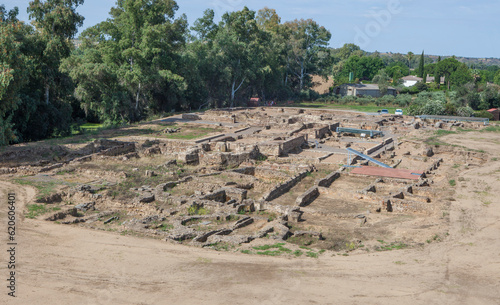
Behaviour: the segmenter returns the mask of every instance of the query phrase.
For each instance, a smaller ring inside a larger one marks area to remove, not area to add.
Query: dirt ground
[[[450,210],[449,234],[439,242],[432,242],[421,247],[383,252],[359,253],[342,256],[326,253],[318,258],[270,257],[212,250],[173,244],[165,242],[70,226],[66,227],[42,220],[21,219],[23,207],[36,196],[34,189],[5,182],[0,183],[0,215],[2,254],[0,273],[3,279],[7,278],[7,192],[15,192],[17,213],[16,298],[9,298],[4,279],[0,295],[0,304],[289,304],[500,304],[500,201],[495,192],[500,184],[500,133],[470,133],[442,136],[443,141],[473,149],[482,149],[492,157],[485,166],[463,165],[449,173],[457,180],[454,198]]]

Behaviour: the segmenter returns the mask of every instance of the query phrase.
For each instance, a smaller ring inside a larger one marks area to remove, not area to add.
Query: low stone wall
[[[329,126],[327,125],[325,126],[314,130],[315,134],[315,138],[317,139],[321,139],[328,135],[331,135],[331,131]]]
[[[248,175],[250,175],[254,176],[255,174],[255,167],[243,167],[241,168],[233,169],[232,172]]]
[[[313,186],[301,195],[296,199],[296,205],[303,207],[308,205],[311,203],[320,195],[319,190],[317,186]]]
[[[247,198],[248,191],[244,189],[236,188],[223,188],[224,192],[225,190],[226,200],[231,200],[233,199],[237,201],[237,202],[241,202]]]
[[[389,138],[387,139],[386,139],[382,142],[370,148],[365,150],[365,154],[368,155],[369,155],[384,147],[384,146],[389,145],[394,142],[393,138]]]
[[[126,143],[126,144],[119,146],[110,148],[103,151],[99,153],[100,155],[109,156],[116,156],[125,154],[136,151],[135,144],[133,143]]]
[[[178,159],[187,164],[198,164],[200,161],[200,151],[202,151],[198,148],[192,148],[182,153],[181,153],[177,155],[177,159]]]
[[[282,147],[283,153],[287,153],[301,147],[301,145],[307,142],[307,136],[303,135],[284,141],[282,144]]]
[[[383,208],[389,212],[398,212],[402,213],[411,212],[428,212],[429,205],[421,202],[401,199],[391,198],[392,199],[387,199],[383,201]]]
[[[171,140],[173,141],[168,141],[160,143],[159,145],[162,154],[166,155],[178,153],[182,153],[186,151],[194,146],[193,143],[189,142],[181,141],[177,141]]]
[[[443,161],[443,159],[441,158],[437,160],[430,166],[430,167],[426,169],[425,173],[429,174],[435,170],[439,168],[439,167]]]
[[[329,187],[336,179],[340,178],[340,172],[338,171],[334,172],[333,172],[324,178],[319,180],[316,184],[317,185],[323,187]]]
[[[182,114],[182,119],[187,120],[201,120],[200,116],[196,114],[190,113],[184,113],[186,114]]]
[[[256,159],[260,153],[257,147],[255,146],[254,150],[245,152],[235,153],[212,153],[210,154],[199,150],[199,161],[201,165],[208,166],[222,166],[237,167],[242,163],[250,160],[251,159]]]
[[[201,200],[207,200],[219,202],[225,202],[226,200],[226,190],[224,189],[220,189],[213,192],[200,197]]]
[[[41,172],[45,172],[55,169],[60,168],[65,164],[61,163],[56,163],[58,164],[55,164],[41,168],[40,171]]]
[[[306,177],[309,172],[310,171],[304,171],[302,172],[270,190],[270,191],[261,198],[266,201],[271,201],[279,197],[290,190],[293,187],[303,179]]]
[[[205,137],[194,141],[196,143],[201,143],[213,140],[219,138],[221,138],[225,136],[225,134],[221,133],[222,134],[218,134],[210,136]]]
[[[330,124],[329,126],[331,131],[332,131],[336,132],[338,126],[339,127],[340,127],[340,123],[336,122],[338,123]]]
[[[259,151],[263,154],[267,156],[271,156],[278,157],[282,155],[283,151],[282,147],[282,143],[275,141],[277,142],[272,142],[263,144],[259,144]]]

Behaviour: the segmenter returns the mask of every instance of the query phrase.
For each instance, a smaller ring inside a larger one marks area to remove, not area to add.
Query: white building
[[[423,78],[418,77],[413,75],[409,75],[402,78],[403,82],[403,85],[406,87],[410,87],[415,85],[419,82],[423,81]]]

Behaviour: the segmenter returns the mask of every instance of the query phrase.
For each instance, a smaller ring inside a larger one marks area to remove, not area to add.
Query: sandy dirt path
[[[450,234],[443,242],[429,244],[421,248],[343,256],[331,256],[328,252],[317,259],[303,258],[263,257],[238,253],[220,252],[171,244],[161,241],[131,237],[28,219],[18,220],[16,263],[16,299],[7,295],[6,280],[0,287],[0,304],[266,304],[500,304],[500,201],[498,196],[485,197],[477,193],[478,187],[498,189],[500,178],[500,160],[485,167],[472,167],[461,174],[465,181],[458,183],[456,199],[450,210]],[[0,182],[0,233],[2,260],[0,268],[0,279],[7,279],[6,193],[16,191],[18,216],[22,207],[35,196],[35,191],[5,182]]]

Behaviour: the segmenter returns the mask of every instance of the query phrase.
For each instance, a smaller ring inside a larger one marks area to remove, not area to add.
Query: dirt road
[[[500,199],[496,193],[500,184],[500,161],[494,161],[483,167],[471,167],[460,174],[456,196],[450,211],[450,234],[441,242],[429,244],[421,248],[343,256],[333,256],[327,252],[317,259],[305,258],[264,257],[239,253],[221,252],[171,244],[165,242],[84,229],[29,219],[18,219],[16,262],[16,298],[9,297],[5,280],[8,276],[7,263],[7,192],[15,191],[18,217],[23,206],[35,196],[35,191],[5,182],[0,182],[1,267],[0,304],[284,304],[500,304]],[[466,141],[459,138],[446,139],[474,146],[490,140]],[[500,144],[492,144],[484,148],[498,155]]]

